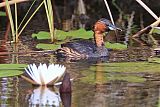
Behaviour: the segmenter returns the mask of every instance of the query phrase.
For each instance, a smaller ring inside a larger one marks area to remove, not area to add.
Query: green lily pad
[[[0,11],[0,16],[6,16],[6,12],[4,12]]]
[[[63,37],[63,36],[67,37],[78,38],[86,39],[93,38],[93,31],[86,31],[86,30],[82,28],[77,30],[72,30],[68,32],[65,32],[61,30],[57,30],[56,36],[59,38],[59,37]]]
[[[28,66],[25,64],[0,64],[0,77],[4,77],[15,76],[20,75],[24,72],[24,68]]]
[[[35,37],[40,40],[45,39],[50,39],[50,33],[49,32],[41,31],[37,34],[32,34],[32,38],[36,38]]]
[[[127,49],[127,45],[126,45],[119,43],[115,43],[105,42],[105,47],[107,48],[119,50],[123,50]]]
[[[72,30],[68,32],[67,32],[60,30],[55,30],[55,38],[58,40],[64,40],[69,37],[73,39],[74,38],[81,38],[86,39],[93,38],[93,31],[87,31],[84,29],[81,29],[77,30]],[[41,31],[37,34],[32,34],[32,38],[36,38],[35,37],[40,40],[43,39],[50,39],[50,33],[49,32]]]
[[[51,50],[55,50],[59,48],[60,48],[60,44],[48,44],[40,43],[36,45],[37,50],[38,49]]]
[[[61,30],[57,30],[56,33],[56,37],[59,39],[57,40],[62,40],[67,37],[76,38],[81,38],[86,39],[93,38],[93,31],[86,31],[86,30],[82,28],[77,30],[72,30],[68,32],[63,31]]]

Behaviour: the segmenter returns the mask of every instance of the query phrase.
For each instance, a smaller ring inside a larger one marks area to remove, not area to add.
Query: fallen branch
[[[10,5],[15,4],[13,3],[18,3],[28,1],[30,0],[11,0],[13,1],[8,1]],[[1,2],[0,5],[0,7],[2,7],[6,6],[6,2]]]
[[[13,54],[25,54],[38,53],[54,53],[56,51],[52,50],[47,50],[49,51],[34,51],[22,52],[0,52],[0,55],[4,55]]]
[[[154,27],[158,26],[160,22],[160,17],[156,20],[158,21],[156,21],[150,25],[139,31],[131,37],[135,38],[138,37],[145,33],[146,32],[147,32],[153,28]]]

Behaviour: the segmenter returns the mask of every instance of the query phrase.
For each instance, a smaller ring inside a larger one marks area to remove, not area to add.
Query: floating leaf
[[[55,38],[58,40],[64,40],[69,37],[73,39],[74,38],[81,38],[86,39],[93,38],[93,31],[87,31],[84,29],[80,29],[78,30],[73,30],[66,32],[62,30],[55,30]],[[49,32],[41,31],[37,34],[32,34],[33,39],[34,38],[37,37],[37,39],[50,39],[50,33]]]
[[[86,30],[82,28],[77,30],[73,30],[66,32],[61,30],[57,30],[56,33],[56,38],[57,36],[58,40],[62,40],[63,37],[63,39],[67,37],[77,38],[81,38],[86,39],[93,38],[93,31],[86,31]]]
[[[0,77],[5,77],[14,76],[21,75],[23,72],[19,70],[0,70]]]
[[[36,45],[36,48],[40,49],[49,50],[55,50],[59,48],[60,46],[60,44],[48,44],[40,43]]]
[[[23,64],[0,64],[0,77],[4,77],[13,76],[21,75],[23,73],[24,69],[27,65]]]
[[[6,16],[6,12],[4,12],[0,11],[0,16]]]
[[[35,37],[40,40],[43,39],[50,39],[50,33],[49,32],[41,31],[37,34],[32,34],[32,38],[36,38]]]
[[[126,45],[119,43],[114,43],[106,42],[105,44],[106,48],[114,49],[121,50],[127,49],[127,45]]]

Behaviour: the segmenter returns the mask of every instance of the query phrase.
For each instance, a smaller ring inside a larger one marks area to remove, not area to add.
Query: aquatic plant
[[[89,30],[89,31],[84,30],[86,29],[81,28],[77,30],[71,30],[67,32],[64,32],[66,31],[56,29],[55,32],[55,36],[54,37],[58,40],[64,40],[68,38],[73,38],[71,39],[79,38],[88,39],[93,37],[92,34],[93,36],[93,31]],[[36,38],[41,40],[42,39],[50,39],[50,33],[49,32],[41,31],[37,34],[32,34],[32,38],[35,38],[36,36]]]
[[[34,64],[31,64],[27,66],[29,67],[25,68],[26,73],[31,77],[31,79],[27,78],[29,79],[23,78],[25,79],[29,82],[36,85],[47,85],[57,82],[63,75],[65,71],[66,67],[63,66],[58,64],[50,64],[47,66],[46,64],[42,64],[40,63],[38,67]]]
[[[17,76],[23,74],[24,67],[28,66],[25,64],[0,64],[0,77],[4,77]]]
[[[52,7],[51,0],[43,0],[40,4],[29,17],[27,21],[23,24],[23,23],[31,9],[34,4],[36,0],[33,1],[28,11],[24,17],[22,21],[18,27],[17,21],[18,17],[17,16],[17,5],[15,1],[14,5],[15,3],[15,21],[13,21],[12,15],[12,11],[11,11],[9,2],[10,1],[6,0],[6,5],[7,9],[6,9],[8,14],[9,20],[11,24],[11,29],[13,38],[13,42],[16,42],[14,43],[18,42],[19,35],[21,35],[21,34],[30,21],[37,12],[42,6],[44,3],[45,7],[46,13],[48,21],[50,32],[51,41],[53,42],[54,38],[54,29],[53,12]]]
[[[51,41],[54,42],[55,38],[54,37],[54,21],[53,12],[51,0],[44,0],[44,4],[45,8],[48,21],[49,28],[50,32]]]
[[[15,35],[15,29],[13,20],[11,10],[9,3],[9,2],[10,1],[6,0],[6,8],[8,15],[9,20],[11,25],[11,30],[14,43],[16,41],[15,38],[16,38]]]
[[[108,4],[107,0],[104,0],[105,4],[109,14],[112,24],[115,25],[112,14],[111,15],[111,11]]]

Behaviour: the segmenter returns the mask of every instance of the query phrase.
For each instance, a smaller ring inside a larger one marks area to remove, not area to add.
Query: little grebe
[[[105,49],[103,37],[105,32],[109,32],[111,30],[120,30],[120,29],[113,25],[112,25],[110,21],[104,18],[103,18],[99,20],[98,20],[93,27],[94,35],[93,34],[94,38],[94,41],[86,40],[77,40],[73,42],[68,42],[61,45],[61,48],[56,51],[57,58],[58,57],[62,57],[75,58],[84,59],[84,58],[107,57],[108,55],[108,50],[106,47]]]

